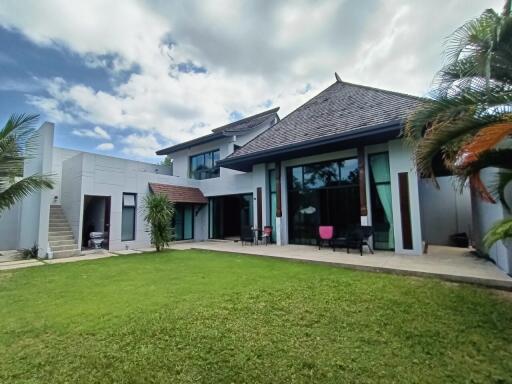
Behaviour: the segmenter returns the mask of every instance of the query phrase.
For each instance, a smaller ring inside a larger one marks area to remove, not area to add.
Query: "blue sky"
[[[420,95],[427,93],[435,72],[441,66],[442,40],[461,23],[480,14],[485,6],[500,8],[503,1],[453,0],[414,2],[404,0],[314,1],[302,0],[290,2],[256,1],[148,1],[126,0],[69,2],[63,0],[27,1],[4,0],[0,5],[0,121],[4,122],[10,113],[40,113],[42,121],[53,121],[56,125],[55,145],[123,157],[157,162],[154,150],[208,133],[217,126],[278,105],[282,117],[334,81],[334,71],[338,72],[343,80]]]

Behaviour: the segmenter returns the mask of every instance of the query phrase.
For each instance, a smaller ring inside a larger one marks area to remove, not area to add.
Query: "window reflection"
[[[334,225],[338,233],[351,230],[360,224],[359,189],[359,172],[357,159],[353,158],[292,167],[287,169],[288,187],[289,239],[291,243],[304,244],[315,244],[318,225]]]

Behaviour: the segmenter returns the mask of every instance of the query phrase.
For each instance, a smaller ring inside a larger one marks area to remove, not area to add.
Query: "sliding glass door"
[[[176,241],[185,240],[189,240],[193,239],[194,235],[193,227],[194,225],[194,220],[193,205],[183,204],[175,204],[175,213],[173,227],[174,225],[175,239]]]
[[[357,158],[346,159],[292,167],[287,169],[288,203],[289,241],[295,244],[316,244],[318,225],[333,225],[338,236],[350,231],[357,227],[360,223],[359,185],[358,180],[359,175]]]
[[[245,226],[253,226],[253,194],[249,194],[218,196],[209,198],[208,206],[209,222],[209,238],[217,239],[234,238],[239,238],[241,233],[241,228]]]

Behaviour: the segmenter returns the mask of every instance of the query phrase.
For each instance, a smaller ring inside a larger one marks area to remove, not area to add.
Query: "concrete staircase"
[[[50,248],[53,253],[53,258],[61,258],[74,256],[78,256],[80,252],[68,222],[60,205],[51,205],[50,209],[49,232],[48,236]]]

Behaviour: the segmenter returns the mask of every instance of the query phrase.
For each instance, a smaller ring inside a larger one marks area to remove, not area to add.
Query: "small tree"
[[[174,235],[172,225],[172,221],[175,212],[174,205],[165,195],[149,193],[144,199],[144,203],[145,215],[144,219],[147,223],[148,229],[151,235],[151,241],[155,246],[158,253],[163,247],[168,246],[173,239]]]

